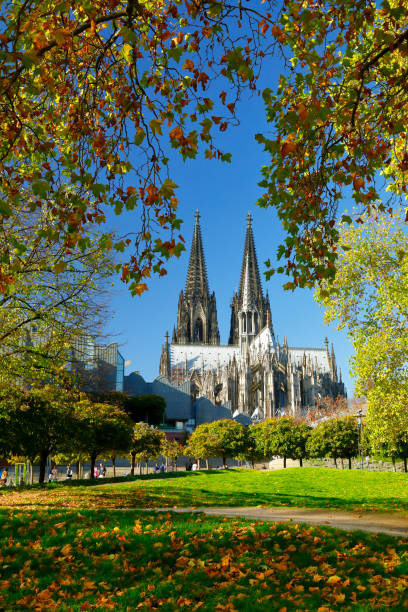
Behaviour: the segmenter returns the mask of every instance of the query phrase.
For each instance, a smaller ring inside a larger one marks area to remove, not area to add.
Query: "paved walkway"
[[[163,508],[148,509],[150,510],[161,511],[204,513],[208,515],[231,517],[241,517],[261,521],[287,522],[306,523],[312,525],[319,525],[328,526],[345,530],[359,530],[371,533],[384,533],[392,536],[408,538],[408,517],[390,514],[370,513],[361,514],[321,509],[283,508],[248,507],[215,507],[173,508],[167,507]]]

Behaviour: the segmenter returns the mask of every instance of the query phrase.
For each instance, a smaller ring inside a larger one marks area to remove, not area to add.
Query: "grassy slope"
[[[408,586],[408,564],[407,541],[355,532],[348,533],[326,528],[251,522],[239,519],[205,518],[199,515],[154,514],[131,510],[127,512],[107,509],[73,511],[44,509],[37,510],[0,510],[0,561],[2,568],[0,583],[0,608],[7,610],[84,610],[91,609],[114,610],[200,610],[217,611],[312,610],[326,612],[333,610],[403,610]]]
[[[202,506],[252,506],[257,505],[311,507],[366,511],[376,510],[382,512],[396,511],[408,513],[408,475],[397,473],[366,472],[317,468],[292,468],[284,470],[265,472],[255,472],[248,470],[185,472],[161,475],[153,478],[144,478],[120,484],[103,484],[99,480],[94,487],[73,482],[65,485],[49,485],[45,496],[42,487],[24,491],[0,491],[0,505],[29,506],[46,505],[50,507],[119,507]]]

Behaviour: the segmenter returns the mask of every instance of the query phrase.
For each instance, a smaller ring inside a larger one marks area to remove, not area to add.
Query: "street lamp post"
[[[362,452],[362,446],[361,441],[362,443],[362,418],[363,414],[362,413],[362,409],[360,408],[356,414],[359,431],[358,442],[358,449],[360,460],[361,465],[361,469],[364,469],[364,466]]]

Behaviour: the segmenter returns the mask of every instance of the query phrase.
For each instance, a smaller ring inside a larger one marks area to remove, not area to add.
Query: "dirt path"
[[[183,512],[204,513],[208,515],[231,517],[240,517],[263,521],[306,523],[312,525],[322,525],[347,530],[359,530],[371,533],[382,533],[398,537],[408,538],[408,517],[402,517],[391,514],[367,513],[361,514],[321,509],[287,508],[241,507],[207,507],[185,508],[168,508],[153,508],[148,510],[160,511]]]

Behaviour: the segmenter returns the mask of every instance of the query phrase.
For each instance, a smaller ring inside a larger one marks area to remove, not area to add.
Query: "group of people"
[[[106,466],[101,463],[100,462],[99,469],[95,464],[94,469],[94,478],[105,478],[106,476]]]
[[[163,462],[159,465],[157,462],[154,468],[154,473],[165,472],[166,472],[166,467],[164,463]]]

